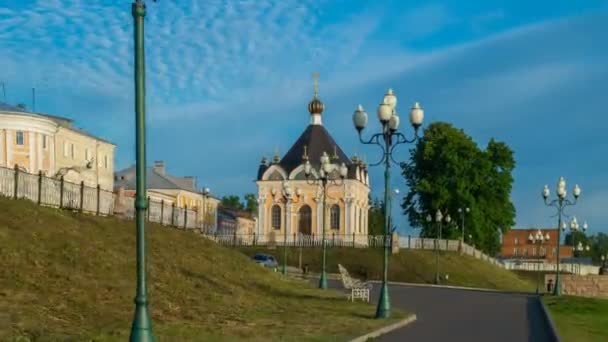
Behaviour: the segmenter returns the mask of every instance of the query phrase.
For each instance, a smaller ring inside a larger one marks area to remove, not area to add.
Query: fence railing
[[[27,199],[40,205],[66,209],[77,210],[81,212],[92,213],[99,215],[113,215],[113,210],[114,196],[113,192],[101,189],[99,185],[96,187],[87,187],[84,182],[78,184],[66,181],[62,177],[58,179],[47,177],[41,171],[38,175],[25,172],[16,167],[12,169],[8,168],[0,167],[0,195],[16,199]]]
[[[318,247],[323,245],[323,239],[322,235],[316,234],[309,235],[295,234],[269,234],[260,236],[254,233],[250,234],[240,234],[233,232],[224,234],[211,234],[205,233],[204,235],[210,239],[222,245],[229,246],[245,247],[252,246],[277,246],[306,247]],[[354,248],[379,247],[383,247],[384,236],[374,236],[362,234],[337,234],[326,234],[325,240],[327,246],[334,247],[349,247]],[[390,247],[392,240],[389,235],[386,242]]]
[[[507,261],[503,261],[505,268],[509,270],[532,271],[556,271],[556,262],[545,262],[513,261],[509,260]],[[568,263],[560,262],[560,271],[567,272],[575,274],[583,275],[592,274],[599,274],[599,266],[590,265],[574,263]]]
[[[164,200],[158,201],[148,197],[148,209],[146,213],[146,217],[147,221],[157,223],[167,226],[172,226],[177,228],[190,229],[200,228],[201,224],[196,210],[186,208],[178,207],[173,203],[164,202]],[[135,208],[134,206],[135,198],[131,197],[123,197],[121,205],[123,208],[122,216],[131,219],[135,219]]]

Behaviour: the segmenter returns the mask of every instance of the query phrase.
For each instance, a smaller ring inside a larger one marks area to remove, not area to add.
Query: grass
[[[16,341],[21,336],[33,341],[125,341],[128,337],[134,309],[135,281],[135,226],[133,221],[125,221],[114,218],[101,218],[41,207],[27,201],[0,198],[0,341]],[[287,278],[254,264],[244,255],[228,248],[222,248],[195,233],[147,224],[149,300],[154,332],[158,341],[343,341],[379,328],[405,316],[403,312],[395,311],[395,319],[383,322],[372,319],[375,309],[374,305],[347,302],[343,294],[333,291],[321,291],[305,282]]]
[[[536,283],[528,276],[523,276],[466,255],[461,255],[456,252],[442,252],[439,258],[439,274],[449,274],[448,280],[443,280],[441,284],[450,285],[516,291],[535,291]],[[435,276],[435,256],[433,251],[425,250],[402,250],[397,254],[390,255],[389,264],[389,281],[433,284]],[[353,276],[370,279],[381,279],[382,265],[382,250],[378,248],[361,249],[337,248],[328,248],[327,261],[328,272],[338,273],[337,264],[339,263],[346,267]],[[308,264],[312,272],[319,272],[321,253],[321,248],[302,248],[302,264]],[[283,248],[270,249],[263,247],[250,247],[238,249],[249,256],[259,252],[274,254],[282,265],[283,253]],[[288,248],[288,264],[297,267],[299,263],[299,248]]]
[[[564,342],[593,342],[608,341],[608,309],[608,299],[588,298],[583,297],[563,296],[558,297],[549,296],[542,298],[550,312],[552,318],[557,327],[559,335]]]

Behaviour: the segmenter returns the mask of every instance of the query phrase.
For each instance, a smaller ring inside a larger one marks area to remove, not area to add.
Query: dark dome
[[[308,105],[308,109],[311,115],[312,114],[320,114],[323,112],[324,108],[324,104],[315,96],[309,103]]]

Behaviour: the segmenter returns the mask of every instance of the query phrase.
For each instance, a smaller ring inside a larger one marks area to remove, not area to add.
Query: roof
[[[59,126],[67,128],[78,133],[92,138],[106,143],[111,144],[116,146],[117,145],[107,140],[94,135],[82,129],[73,126],[73,120],[68,118],[41,113],[28,111],[27,109],[22,108],[15,106],[13,106],[3,102],[0,102],[0,111],[9,112],[13,114],[28,116],[33,117],[40,117],[49,119],[53,121],[59,125]]]
[[[149,189],[155,189],[176,190],[174,189],[184,190],[196,193],[200,193],[197,189],[181,181],[176,181],[180,178],[168,175],[163,175],[159,173],[152,167],[148,167],[146,175],[146,187]],[[134,165],[124,170],[115,172],[115,188],[123,187],[129,190],[136,190],[136,166]]]
[[[335,141],[325,127],[321,125],[310,124],[304,131],[288,151],[278,163],[288,174],[303,163],[303,158],[305,150],[311,164],[317,169],[320,165],[320,159],[325,151],[332,159],[332,163],[342,164],[343,163],[350,167],[354,165]],[[261,178],[265,170],[263,168],[258,171],[258,180]],[[337,159],[332,158],[337,155]]]

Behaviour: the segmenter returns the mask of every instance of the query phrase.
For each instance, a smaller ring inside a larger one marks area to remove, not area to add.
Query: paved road
[[[393,308],[398,308],[416,313],[417,320],[405,327],[380,337],[377,341],[409,341],[424,342],[428,341],[505,342],[554,342],[549,332],[549,327],[544,319],[543,313],[536,297],[531,295],[487,292],[428,287],[404,286],[394,285],[389,287],[389,292]],[[378,297],[380,284],[374,284],[372,298],[375,304]]]

